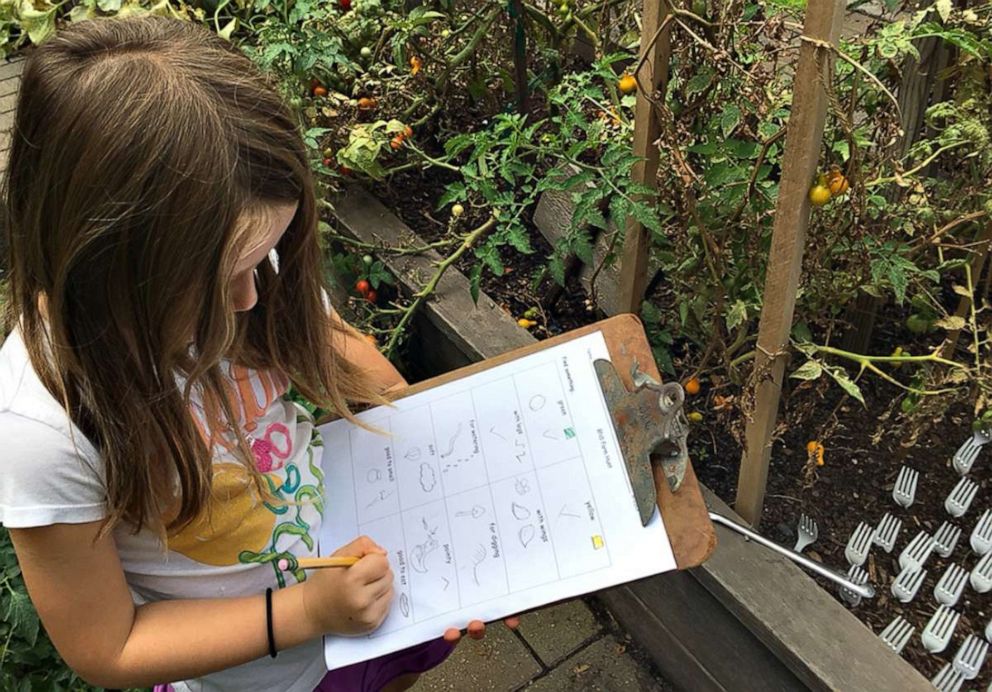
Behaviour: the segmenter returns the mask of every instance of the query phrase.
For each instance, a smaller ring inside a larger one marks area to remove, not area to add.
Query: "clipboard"
[[[603,333],[614,366],[623,383],[628,389],[632,389],[631,367],[636,360],[641,371],[657,380],[661,380],[642,322],[634,314],[622,314],[500,355],[415,384],[407,388],[391,393],[391,398],[398,399],[476,374],[520,358],[598,331]],[[671,491],[660,464],[652,467],[658,504],[679,571],[704,563],[716,547],[716,536],[690,460],[687,465],[684,478],[677,492]]]

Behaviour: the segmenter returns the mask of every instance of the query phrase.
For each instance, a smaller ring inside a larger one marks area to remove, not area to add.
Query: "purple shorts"
[[[389,683],[401,676],[413,673],[422,673],[433,668],[443,662],[453,650],[453,646],[442,639],[438,639],[377,658],[329,671],[313,692],[378,692]],[[173,692],[171,685],[155,685],[152,692]]]

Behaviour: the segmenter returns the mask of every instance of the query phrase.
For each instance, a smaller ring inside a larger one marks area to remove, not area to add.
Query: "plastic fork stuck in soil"
[[[992,551],[981,558],[972,570],[970,576],[969,580],[974,590],[979,593],[986,593],[992,590]]]
[[[856,584],[863,585],[868,583],[868,574],[864,569],[856,565],[852,565],[849,569],[847,573],[848,578]],[[855,607],[861,603],[862,596],[849,590],[848,588],[841,586],[839,592],[841,596],[851,607]]]
[[[929,557],[933,549],[933,540],[931,536],[924,531],[920,531],[903,550],[899,556],[898,560],[901,571],[910,568],[918,570],[922,569],[923,565]]]
[[[924,648],[931,653],[939,653],[947,647],[960,618],[960,614],[947,606],[941,605],[930,619],[921,634],[921,638]]]
[[[982,515],[972,532],[970,538],[970,544],[973,551],[979,556],[983,556],[992,550],[992,510],[986,510]]]
[[[977,677],[986,658],[989,646],[988,642],[972,633],[964,641],[954,656],[952,665],[955,671],[959,672],[965,680],[972,680]]]
[[[963,676],[958,672],[954,670],[952,664],[947,663],[943,667],[931,681],[934,687],[940,692],[958,692],[962,687],[964,680]]]
[[[882,632],[879,636],[882,641],[896,653],[899,654],[910,639],[915,629],[916,628],[900,616],[896,616]]]
[[[950,556],[956,546],[961,534],[960,528],[946,521],[945,520],[934,535],[934,549],[942,558],[946,558]]]
[[[902,507],[907,508],[913,504],[919,476],[919,472],[906,466],[902,466],[899,473],[895,484],[893,488],[892,495],[895,502]]]
[[[927,575],[927,571],[912,566],[908,566],[901,571],[894,580],[891,587],[891,593],[902,603],[910,603],[916,595]]]
[[[887,553],[891,553],[901,528],[901,520],[886,512],[880,521],[875,531],[873,542]]]
[[[814,543],[818,537],[818,527],[816,521],[810,516],[805,514],[801,514],[797,529],[797,539],[794,548],[794,552],[802,552],[802,550]]]
[[[865,522],[861,522],[852,534],[847,543],[845,550],[845,556],[850,565],[862,566],[866,560],[871,546],[874,535],[874,531],[872,527]]]
[[[966,475],[971,469],[981,450],[982,446],[989,442],[992,438],[989,433],[989,429],[982,429],[973,433],[971,437],[966,440],[957,451],[953,458],[953,465],[956,471],[962,476]]]
[[[952,563],[947,568],[942,576],[934,588],[934,596],[938,603],[951,607],[956,605],[964,589],[968,576],[968,572],[958,565]]]
[[[952,516],[957,518],[962,516],[966,513],[977,493],[978,487],[976,483],[967,478],[962,478],[952,490],[945,501],[945,509]]]

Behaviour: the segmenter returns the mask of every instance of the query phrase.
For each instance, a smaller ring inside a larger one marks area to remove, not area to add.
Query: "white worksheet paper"
[[[329,669],[376,657],[442,636],[447,627],[463,627],[472,619],[490,621],[564,599],[676,568],[669,541],[657,509],[647,528],[641,525],[632,490],[592,361],[610,357],[601,331],[502,365],[360,414],[360,419],[390,433],[388,437],[340,420],[323,426],[326,509],[319,539],[320,555],[326,555],[360,535],[367,535],[387,549],[395,577],[395,600],[383,625],[367,638],[325,637],[325,657]]]

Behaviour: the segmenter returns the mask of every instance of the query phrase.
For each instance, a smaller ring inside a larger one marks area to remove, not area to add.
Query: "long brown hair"
[[[235,431],[233,404],[224,397],[220,365],[225,358],[282,372],[312,401],[349,417],[349,402],[381,401],[363,376],[332,348],[332,322],[325,312],[313,184],[298,126],[270,83],[238,49],[195,24],[151,16],[136,18],[86,21],[74,25],[37,48],[24,66],[5,188],[10,280],[9,328],[19,325],[33,366],[77,426],[100,449],[105,467],[109,528],[126,519],[137,530],[147,524],[161,530],[179,528],[197,517],[206,505],[211,487],[211,455],[190,414],[191,391],[210,396]],[[266,261],[258,267],[258,304],[248,313],[235,314],[228,289],[247,234],[245,221],[268,203],[299,203],[295,218],[278,244],[279,272]],[[259,488],[265,488],[239,431],[243,460]]]

